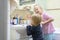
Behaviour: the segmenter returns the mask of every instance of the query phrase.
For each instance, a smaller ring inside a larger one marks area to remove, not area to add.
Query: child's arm
[[[45,24],[49,23],[55,20],[51,17],[47,15],[44,16],[48,19],[45,21],[40,22],[43,24]]]
[[[45,24],[52,22],[54,19],[51,19],[51,18],[43,22],[40,23]]]
[[[28,36],[31,35],[31,26],[27,26],[27,34]]]

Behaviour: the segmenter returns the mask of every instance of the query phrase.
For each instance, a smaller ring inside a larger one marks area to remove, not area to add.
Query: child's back
[[[41,16],[37,14],[35,14],[31,16],[31,26],[27,26],[27,35],[32,35],[33,40],[43,40],[42,30],[40,25],[41,21]]]
[[[33,40],[43,40],[42,31],[41,27],[39,26],[41,25],[36,25],[38,26],[27,26],[27,35],[32,35]]]

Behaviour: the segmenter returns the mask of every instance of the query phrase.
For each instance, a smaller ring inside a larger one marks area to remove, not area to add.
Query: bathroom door
[[[7,7],[8,1],[6,0],[0,0],[0,40],[7,40],[7,19],[8,21],[7,17],[8,11],[7,13],[8,9]]]

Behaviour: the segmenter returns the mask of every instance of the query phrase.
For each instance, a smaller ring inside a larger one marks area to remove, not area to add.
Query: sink
[[[16,33],[17,31],[20,35],[20,40],[32,40],[31,36],[27,36],[26,27],[28,25],[12,25],[11,29],[12,27],[15,31],[16,29]]]

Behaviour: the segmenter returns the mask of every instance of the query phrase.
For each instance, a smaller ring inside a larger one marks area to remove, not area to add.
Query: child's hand
[[[28,25],[33,26],[31,24]]]
[[[42,25],[43,23],[43,25],[47,23],[43,22],[41,22]]]

